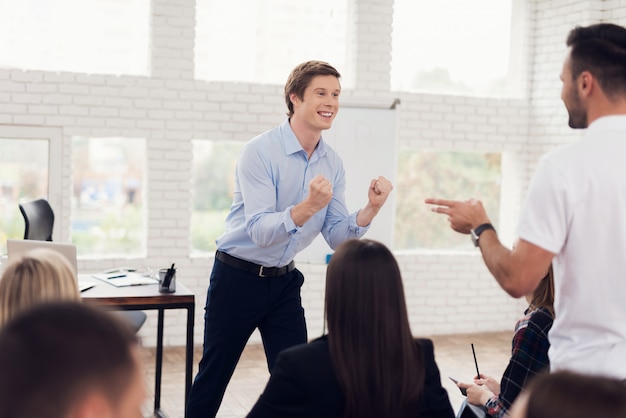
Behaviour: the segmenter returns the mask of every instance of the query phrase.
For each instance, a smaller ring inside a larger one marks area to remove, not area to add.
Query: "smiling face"
[[[341,90],[340,84],[337,77],[330,75],[320,75],[314,77],[306,88],[301,99],[294,92],[289,96],[293,105],[294,113],[292,117],[292,124],[296,124],[311,133],[321,134],[322,130],[329,129],[339,109],[339,97]]]

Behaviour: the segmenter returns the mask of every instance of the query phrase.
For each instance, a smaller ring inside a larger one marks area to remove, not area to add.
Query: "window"
[[[51,1],[29,0],[0,0],[0,66],[51,71],[68,71],[89,73],[147,75],[149,66],[149,10],[150,0],[59,0]]]
[[[73,169],[72,218],[72,242],[77,245],[78,254],[90,256],[144,256],[146,245],[145,178],[146,147],[144,138],[96,138],[74,137],[72,155]]]
[[[225,220],[232,202],[235,177],[235,166],[244,142],[229,141],[192,140],[193,160],[192,170],[193,204],[191,223],[192,254],[198,255],[215,253],[216,248],[215,240],[224,232]]]
[[[525,20],[519,16],[521,10],[520,0],[477,0],[469,2],[464,0],[442,0],[438,1],[394,0],[394,10],[392,44],[391,85],[393,90],[441,93],[467,95],[519,97],[523,94],[523,69],[521,61],[524,54],[523,47],[524,41],[522,33]],[[515,5],[516,17],[512,19],[512,9]]]
[[[494,225],[498,227],[499,222],[501,178],[501,153],[446,152],[400,150],[398,157],[398,173],[396,189],[396,211],[394,245],[395,250],[419,249],[438,250],[460,250],[473,248],[468,236],[456,233],[451,230],[445,216],[432,213],[428,205],[424,204],[424,198],[435,197],[462,200],[473,198],[481,200]]]
[[[61,216],[60,202],[59,198],[61,190],[61,166],[52,163],[61,161],[61,133],[59,129],[51,128],[0,126],[0,254],[6,254],[6,239],[10,238],[17,239],[23,239],[25,225],[18,204],[41,198],[49,200],[57,217]],[[58,237],[56,229],[53,236]]]
[[[248,0],[233,2],[219,0],[196,0],[196,45],[195,54],[196,78],[214,81],[241,81],[284,85],[291,70],[299,63],[313,59],[327,61],[340,72],[346,84],[354,81],[348,68],[348,0],[320,0],[315,2],[284,0]]]

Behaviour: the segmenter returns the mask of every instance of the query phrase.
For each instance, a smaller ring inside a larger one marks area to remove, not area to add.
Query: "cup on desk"
[[[174,293],[176,290],[176,269],[172,268],[172,269],[164,268],[159,270],[159,292],[164,293]],[[168,271],[172,271],[170,277],[168,277]]]

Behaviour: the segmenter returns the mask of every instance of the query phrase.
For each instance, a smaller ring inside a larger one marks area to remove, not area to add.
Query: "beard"
[[[567,95],[566,99],[564,103],[568,112],[569,117],[568,124],[570,128],[577,129],[586,129],[588,126],[587,110],[583,107],[578,92],[575,85],[573,85]]]

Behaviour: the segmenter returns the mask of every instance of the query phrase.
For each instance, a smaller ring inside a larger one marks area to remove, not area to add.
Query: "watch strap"
[[[491,229],[495,231],[495,227],[490,223],[485,223],[480,225],[476,228],[474,230],[475,235],[478,237],[486,230]]]
[[[486,230],[490,229],[495,231],[495,227],[490,223],[484,223],[473,229],[471,231],[472,240],[475,246],[478,247],[479,245],[479,238],[482,233]]]

